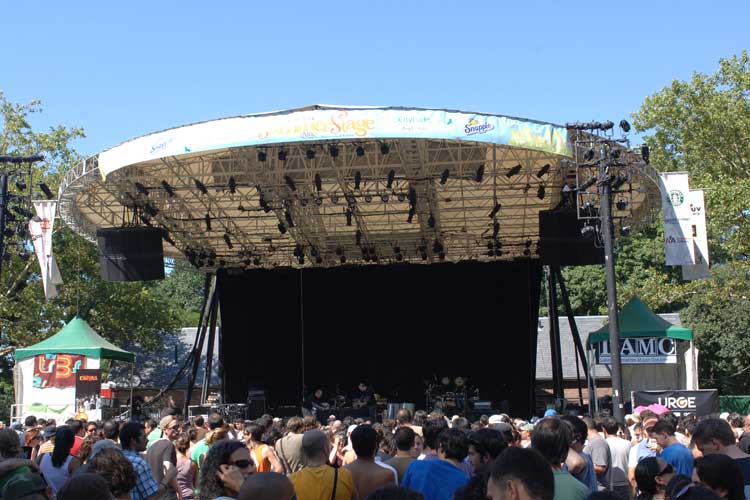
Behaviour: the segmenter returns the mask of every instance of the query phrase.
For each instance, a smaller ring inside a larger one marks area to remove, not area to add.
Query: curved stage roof
[[[581,174],[574,161],[585,135],[558,125],[498,115],[419,108],[314,106],[294,110],[221,119],[174,128],[133,139],[89,158],[67,173],[60,188],[60,214],[66,224],[92,240],[97,228],[137,223],[164,228],[166,256],[185,258],[207,271],[219,267],[331,266],[355,263],[421,262],[535,258],[539,234],[538,212],[560,206],[563,186],[575,187]],[[616,196],[630,202],[618,216],[639,219],[658,201],[655,172],[628,150],[622,150],[621,163],[636,167]]]

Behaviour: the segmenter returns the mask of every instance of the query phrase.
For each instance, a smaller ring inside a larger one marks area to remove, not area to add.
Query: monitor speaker
[[[125,282],[155,280],[164,279],[164,269],[162,239],[162,229],[149,227],[118,227],[97,229],[97,242],[100,254],[101,276],[104,281]]]
[[[558,211],[539,211],[540,245],[540,258],[543,265],[561,266],[592,265],[604,263],[604,253],[601,245],[597,246],[595,238],[588,238],[582,235],[583,221],[578,219],[576,210],[560,210]]]

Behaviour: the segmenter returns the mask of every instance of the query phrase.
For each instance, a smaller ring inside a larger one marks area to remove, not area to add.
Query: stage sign
[[[75,386],[76,390],[75,400],[76,414],[76,419],[97,420],[101,417],[102,400],[101,393],[101,369],[81,369],[76,374],[76,382]]]
[[[652,337],[650,338],[627,338],[621,339],[621,349],[620,351],[622,364],[677,364],[677,340],[669,338],[659,337]],[[597,363],[606,365],[611,364],[611,352],[608,340],[597,344]]]
[[[701,416],[719,413],[719,402],[718,391],[714,389],[708,390],[676,390],[654,391],[633,391],[631,394],[632,404],[634,408],[638,406],[648,406],[655,403],[663,406],[667,408],[676,416],[694,415]]]
[[[75,374],[85,365],[85,356],[80,355],[58,354],[43,354],[35,356],[34,360],[33,383],[33,387],[38,388],[71,388],[76,386],[76,379]]]

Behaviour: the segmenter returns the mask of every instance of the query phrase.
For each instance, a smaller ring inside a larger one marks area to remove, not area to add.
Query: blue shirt
[[[574,476],[577,479],[587,487],[591,493],[597,492],[597,479],[593,461],[589,455],[582,451],[578,453],[586,462],[586,468]]]
[[[462,471],[452,464],[444,460],[414,460],[409,466],[403,478],[402,485],[415,490],[422,494],[425,500],[452,500],[454,492],[463,486],[469,481],[469,477]]]
[[[675,471],[675,473],[685,475],[691,479],[694,466],[694,458],[692,452],[685,446],[679,443],[675,443],[665,447],[659,456],[668,463],[671,464]]]
[[[132,500],[144,500],[158,491],[159,485],[154,478],[150,467],[147,462],[136,453],[130,450],[122,450],[122,454],[130,461],[133,466],[136,478],[136,485],[131,491]]]

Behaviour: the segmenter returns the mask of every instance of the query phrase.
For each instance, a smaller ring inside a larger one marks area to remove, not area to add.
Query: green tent
[[[56,334],[32,346],[15,350],[15,357],[17,361],[43,354],[75,354],[104,359],[118,360],[133,363],[135,359],[135,354],[126,351],[115,346],[100,336],[80,317],[76,316]]]
[[[692,340],[693,336],[692,329],[671,324],[650,310],[638,297],[634,296],[628,303],[623,306],[619,314],[620,338],[627,338],[660,337],[682,340]],[[609,324],[605,324],[602,328],[590,333],[588,340],[589,346],[609,339]]]

